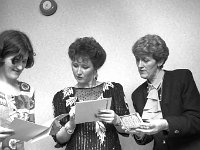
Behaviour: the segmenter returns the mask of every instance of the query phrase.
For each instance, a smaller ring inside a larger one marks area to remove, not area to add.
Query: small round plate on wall
[[[40,3],[40,10],[43,15],[48,16],[52,15],[56,12],[57,8],[57,3],[53,0],[42,0]]]

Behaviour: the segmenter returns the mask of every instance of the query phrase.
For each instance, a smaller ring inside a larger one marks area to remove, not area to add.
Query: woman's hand
[[[144,134],[151,135],[155,134],[163,130],[168,130],[168,124],[167,120],[163,119],[152,119],[154,120],[149,120],[146,122],[140,124],[142,125],[138,126],[140,127],[135,129],[136,133],[140,133]]]
[[[71,128],[69,129],[74,130],[76,128],[75,119],[75,107],[73,107],[75,106],[71,107],[71,109],[69,113],[70,117],[68,122],[67,122],[65,126],[67,126],[67,128]]]
[[[71,107],[71,109],[69,113],[69,121],[61,128],[60,128],[59,132],[57,132],[56,136],[57,140],[61,143],[64,143],[70,140],[71,136],[73,133],[76,127],[75,120],[75,107]]]
[[[137,139],[141,139],[145,134],[146,133],[143,133],[140,131],[135,130],[138,128],[130,128],[128,129],[124,126],[122,126],[122,129],[126,131],[124,132],[132,135],[135,135],[139,138]]]
[[[99,111],[96,115],[97,118],[101,121],[112,124],[117,125],[121,122],[119,117],[113,110],[107,109],[103,109],[105,110],[99,110]]]
[[[14,134],[14,130],[6,128],[0,126],[0,141],[2,141],[6,138]]]

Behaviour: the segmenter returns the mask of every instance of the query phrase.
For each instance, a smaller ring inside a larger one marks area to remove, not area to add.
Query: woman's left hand
[[[148,122],[141,123],[140,127],[136,129],[135,128],[136,132],[140,132],[144,134],[151,135],[155,134],[163,130],[168,130],[168,124],[167,120],[163,119],[156,119],[152,120],[148,120]]]
[[[99,110],[99,111],[96,115],[96,116],[99,120],[107,123],[114,124],[114,125],[118,124],[120,120],[119,121],[119,117],[113,110],[107,109],[103,109],[105,110]]]
[[[6,138],[14,134],[14,130],[0,126],[0,141],[2,141]]]

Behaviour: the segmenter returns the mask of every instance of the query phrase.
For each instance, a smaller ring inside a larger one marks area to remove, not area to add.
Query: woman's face
[[[7,56],[4,60],[4,64],[0,67],[1,71],[1,77],[2,75],[8,80],[17,80],[17,79],[20,75],[26,66],[28,58],[28,53],[24,54],[20,54],[12,55]]]
[[[82,85],[82,86],[86,86],[87,87],[88,85],[92,85],[94,78],[95,72],[96,72],[93,65],[91,61],[88,57],[80,57],[76,58],[73,62],[72,60],[72,69],[74,76],[78,83]]]
[[[140,74],[141,78],[149,80],[150,82],[153,81],[153,80],[156,76],[157,72],[161,69],[159,69],[160,67],[158,66],[161,66],[161,63],[157,62],[152,56],[143,55],[141,56],[136,56],[136,62],[138,69],[138,70]]]

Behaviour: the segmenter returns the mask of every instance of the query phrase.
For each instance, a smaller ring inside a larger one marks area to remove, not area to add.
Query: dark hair
[[[106,53],[105,51],[99,43],[92,37],[82,37],[84,38],[79,38],[74,41],[69,47],[68,54],[71,60],[73,61],[78,57],[88,57],[91,61],[95,69],[98,70],[104,63],[106,59]]]
[[[7,31],[3,31],[0,35],[0,65],[2,65],[3,59],[7,56],[13,54],[19,54],[23,52],[25,53],[28,52],[28,58],[27,63],[25,67],[26,68],[31,68],[34,64],[34,57],[35,53],[34,52],[30,41],[27,35],[24,33],[20,31],[14,30],[5,30]]]
[[[148,55],[150,55],[158,62],[162,60],[163,60],[163,64],[159,67],[162,68],[163,68],[163,66],[168,57],[169,53],[169,50],[165,42],[161,37],[157,35],[152,35],[148,34],[136,41],[132,48],[132,51],[135,56]]]

